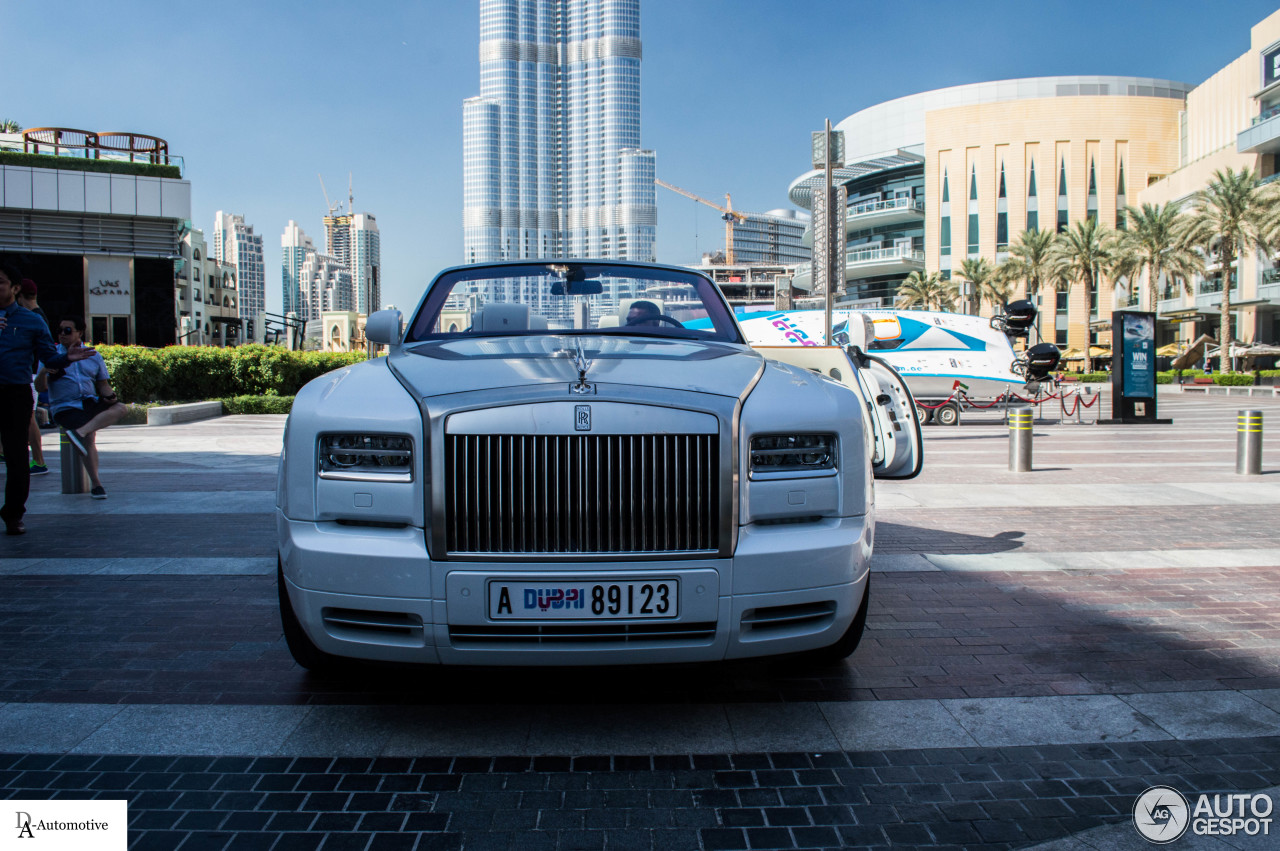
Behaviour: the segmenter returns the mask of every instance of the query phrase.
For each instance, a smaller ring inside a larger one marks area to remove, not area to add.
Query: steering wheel
[[[656,314],[638,318],[633,321],[630,320],[626,323],[627,327],[639,326],[647,322],[655,321],[661,323],[666,323],[677,327],[684,328],[683,324],[666,315],[660,314]]]

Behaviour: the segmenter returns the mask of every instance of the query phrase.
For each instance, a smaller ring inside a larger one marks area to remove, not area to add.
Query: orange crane
[[[721,212],[721,217],[725,222],[725,257],[727,265],[733,265],[735,261],[733,244],[734,224],[747,221],[748,216],[743,213],[734,211],[732,207],[731,196],[726,192],[726,205],[722,206],[686,190],[655,177],[656,184]]]

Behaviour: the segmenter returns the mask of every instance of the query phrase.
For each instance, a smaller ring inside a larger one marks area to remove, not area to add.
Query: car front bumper
[[[787,654],[833,645],[847,630],[864,598],[875,521],[870,517],[835,518],[809,523],[741,527],[734,557],[642,561],[432,561],[421,529],[366,527],[290,520],[276,513],[286,589],[299,622],[318,649],[340,657],[401,662],[465,665],[576,665],[693,662]],[[679,584],[678,616],[666,619],[566,620],[500,620],[489,617],[488,588],[494,582],[610,583],[663,580]]]

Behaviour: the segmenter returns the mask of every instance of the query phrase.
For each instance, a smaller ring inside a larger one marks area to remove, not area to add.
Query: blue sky
[[[194,224],[209,232],[216,209],[242,213],[263,237],[267,262],[267,310],[279,310],[279,239],[287,220],[294,219],[322,248],[325,204],[317,174],[323,175],[331,199],[345,198],[348,172],[354,175],[355,208],[376,214],[382,234],[385,299],[409,310],[434,272],[461,259],[461,102],[478,93],[478,4],[465,0],[310,2],[271,0],[179,3],[144,0],[25,2],[0,0],[0,28],[7,50],[0,72],[0,116],[33,125],[147,133],[167,139],[192,184]],[[787,206],[788,183],[808,167],[809,132],[882,100],[949,85],[1015,77],[1072,74],[1137,75],[1198,83],[1249,49],[1249,28],[1276,9],[1275,0],[1124,2],[806,2],[799,0],[642,0],[642,143],[657,152],[659,177],[716,201],[731,192],[736,209],[758,211]],[[723,226],[715,211],[659,188],[658,260],[689,264],[723,243]]]

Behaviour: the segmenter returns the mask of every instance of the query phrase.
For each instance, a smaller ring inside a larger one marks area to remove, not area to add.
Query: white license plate
[[[654,580],[625,581],[539,582],[508,582],[491,580],[488,586],[489,616],[494,619],[591,620],[614,619],[665,619],[678,617],[679,583],[674,577]]]

